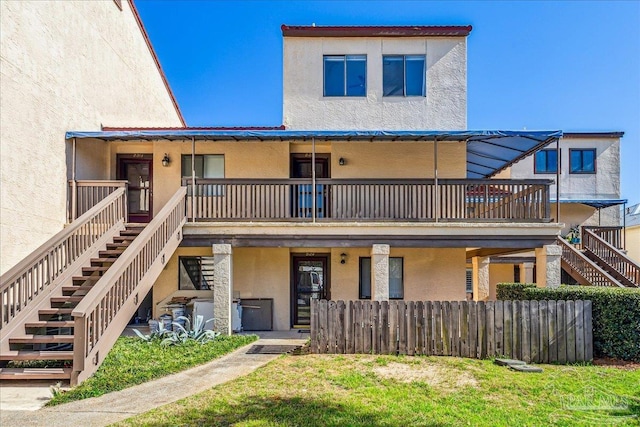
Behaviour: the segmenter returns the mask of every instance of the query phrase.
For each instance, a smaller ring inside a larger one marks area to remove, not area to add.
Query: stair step
[[[109,250],[116,250],[119,248],[125,248],[129,246],[131,242],[122,242],[118,243],[107,243],[106,245],[106,249]]]
[[[9,344],[19,344],[52,343],[73,343],[74,338],[73,335],[26,335],[10,338],[9,339]]]
[[[63,286],[62,289],[63,294],[66,293],[73,293],[79,291],[87,291],[91,290],[94,286],[95,285],[82,285],[80,286]]]
[[[10,351],[0,354],[0,360],[5,361],[43,360],[73,360],[73,351],[44,351],[22,350],[15,351]]]
[[[51,303],[63,304],[66,303],[76,303],[81,301],[84,296],[62,296],[60,297],[51,297],[50,300]]]
[[[109,266],[93,266],[89,267],[83,267],[82,270],[83,273],[102,272],[107,271],[109,268]],[[93,262],[94,260],[92,259],[91,261]]]
[[[113,250],[109,250],[99,251],[98,255],[100,256],[98,257],[109,257],[110,255],[114,255],[116,256],[121,255],[124,251],[124,249],[111,249]]]
[[[73,282],[83,283],[88,281],[91,282],[96,282],[102,278],[102,276],[75,276],[73,277],[72,278]]]
[[[69,315],[73,312],[73,308],[52,308],[50,309],[44,309],[38,310],[39,315]]]
[[[37,380],[60,379],[70,379],[72,370],[72,368],[0,368],[0,380]]]
[[[123,236],[115,236],[113,239],[114,242],[131,242],[138,236],[136,235],[125,235]]]
[[[117,257],[103,257],[101,258],[92,258],[90,262],[91,262],[92,265],[96,264],[113,263],[117,260]]]
[[[25,322],[25,328],[70,328],[74,327],[75,322],[71,320],[66,321],[41,321]]]

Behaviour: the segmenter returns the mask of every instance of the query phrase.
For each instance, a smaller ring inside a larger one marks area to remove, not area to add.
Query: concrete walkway
[[[252,345],[303,345],[309,334],[300,334],[295,331],[287,332],[260,333],[260,339],[225,356],[203,365],[172,375],[102,396],[37,410],[29,410],[28,405],[18,406],[11,402],[10,396],[5,396],[6,388],[0,388],[0,426],[45,426],[50,427],[65,426],[105,426],[203,391],[218,385],[248,374],[278,357],[272,354],[245,354]],[[35,393],[33,397],[34,402],[42,401],[42,397]],[[30,389],[26,386],[22,391],[23,396]]]

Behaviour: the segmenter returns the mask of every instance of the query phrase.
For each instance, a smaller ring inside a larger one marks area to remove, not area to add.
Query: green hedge
[[[563,285],[556,289],[546,288],[537,288],[535,284],[502,283],[497,285],[497,298],[501,300],[592,300],[592,305],[594,350],[594,354],[598,356],[606,356],[623,360],[640,361],[640,289],[634,288],[619,288]]]

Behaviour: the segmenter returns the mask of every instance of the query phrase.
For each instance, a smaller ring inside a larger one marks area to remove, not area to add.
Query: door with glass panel
[[[292,263],[293,268],[292,277],[292,325],[295,327],[306,327],[310,326],[311,312],[311,300],[329,299],[329,273],[327,268],[328,262],[328,255],[324,256],[315,255],[313,256],[294,256]]]
[[[118,155],[117,160],[117,180],[126,180],[128,184],[127,191],[128,215],[128,222],[135,223],[147,223],[151,220],[153,211],[153,160],[152,155],[142,154],[136,154],[132,155]]]

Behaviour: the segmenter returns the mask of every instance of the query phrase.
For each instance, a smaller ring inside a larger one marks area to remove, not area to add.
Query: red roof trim
[[[283,24],[281,28],[283,36],[300,37],[422,37],[426,36],[435,37],[453,37],[468,36],[472,29],[471,25],[465,26],[291,26]]]
[[[157,56],[149,38],[133,0],[129,0],[129,3],[134,16],[145,41],[159,72],[166,89],[169,95],[180,120],[182,125],[186,127],[186,123],[178,104]]]
[[[612,132],[563,132],[563,138],[620,138],[624,136],[624,132],[618,131]]]
[[[244,127],[102,127],[102,131],[164,131],[181,130],[188,131],[192,130],[197,131],[269,131],[286,130],[284,124],[279,126],[269,127],[254,126]]]

